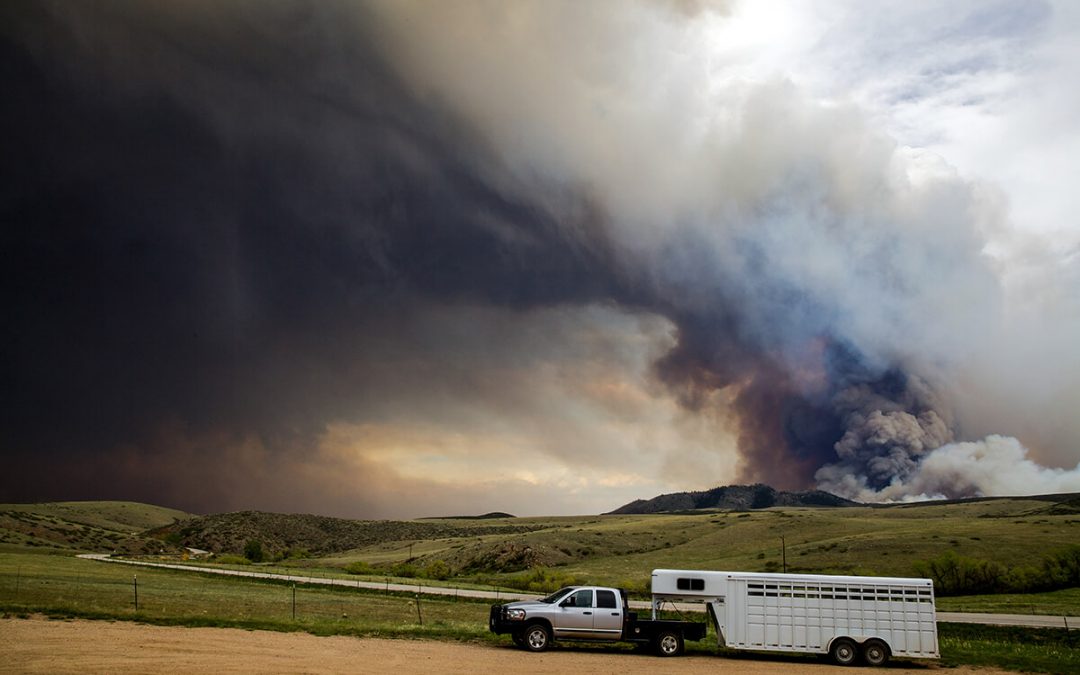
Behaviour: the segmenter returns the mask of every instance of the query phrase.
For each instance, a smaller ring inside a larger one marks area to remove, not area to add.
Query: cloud
[[[1010,228],[1002,191],[967,177],[930,152],[897,141],[873,101],[944,101],[957,77],[972,92],[1011,60],[984,61],[985,51],[1038,41],[1047,14],[1032,10],[1016,35],[991,11],[936,34],[950,48],[916,63],[948,65],[940,74],[894,79],[915,27],[875,53],[889,96],[822,96],[822,83],[773,53],[756,62],[757,39],[800,22],[771,23],[744,4],[396,3],[10,5],[4,8],[0,42],[11,93],[0,106],[6,137],[3,248],[12,254],[0,287],[13,338],[5,343],[0,443],[21,476],[39,462],[94,468],[95,493],[146,495],[142,472],[181,504],[197,493],[207,509],[243,504],[359,515],[464,507],[501,480],[528,495],[547,494],[546,511],[593,507],[569,476],[620,501],[630,487],[703,488],[719,482],[762,480],[787,489],[822,484],[875,492],[916,479],[936,448],[996,433],[1017,435],[1042,462],[1071,463],[1080,433],[1072,417],[1076,363],[1068,358],[1080,328],[1066,318],[1076,261],[1032,244],[1027,255],[994,251]],[[0,494],[21,498],[70,494],[78,473],[66,470],[49,479],[7,479]],[[1052,400],[1013,401],[1010,391],[1037,392],[1049,384]],[[1028,441],[1035,414],[1054,422]],[[846,86],[858,91],[871,76],[856,73]],[[388,506],[397,493],[418,507]],[[736,49],[717,37],[747,35]]]

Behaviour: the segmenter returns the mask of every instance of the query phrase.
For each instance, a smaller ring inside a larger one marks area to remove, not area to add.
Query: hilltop
[[[510,536],[530,531],[537,527],[512,524],[496,524],[494,517],[488,517],[483,525],[460,526],[449,522],[355,520],[306,514],[284,514],[253,511],[240,512],[193,517],[152,530],[149,534],[176,545],[201,549],[217,553],[243,551],[247,541],[258,540],[264,551],[271,556],[297,554],[321,556],[384,543],[496,534]]]
[[[718,487],[707,491],[668,493],[646,500],[636,500],[611,511],[608,515],[661,513],[666,512],[679,512],[709,509],[744,511],[777,507],[839,507],[856,506],[860,504],[823,491],[818,490],[795,492],[778,491],[768,485],[756,484]]]

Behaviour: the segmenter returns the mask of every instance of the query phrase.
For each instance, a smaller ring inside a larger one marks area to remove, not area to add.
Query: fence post
[[[137,579],[137,575],[133,575],[134,600],[134,606],[136,613],[138,610],[138,596]]]
[[[423,626],[423,619],[422,619],[420,594],[419,591],[416,595],[416,604],[418,616],[419,624],[421,626]]]
[[[292,592],[292,619],[295,620],[296,616],[296,585],[294,581],[291,586]]]

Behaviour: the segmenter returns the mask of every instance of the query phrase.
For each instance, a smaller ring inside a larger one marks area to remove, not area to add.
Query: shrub
[[[438,559],[429,563],[424,570],[424,576],[430,579],[445,580],[451,576],[451,568],[445,561]]]
[[[1080,586],[1080,545],[1072,545],[1051,555],[1043,561],[1043,569],[1047,578],[1054,588],[1063,588]]]
[[[366,562],[358,561],[349,564],[345,567],[345,571],[350,574],[361,575],[373,575],[381,573]]]
[[[244,548],[244,557],[253,562],[262,562],[264,557],[262,545],[260,541],[256,540],[248,540]]]
[[[577,585],[582,583],[581,579],[567,573],[555,571],[543,566],[537,566],[526,572],[503,580],[502,583],[513,588],[534,592],[552,592],[566,586]]]
[[[996,562],[962,556],[950,549],[933,559],[916,563],[914,568],[918,574],[933,579],[937,594],[942,596],[1010,592],[1018,593],[1047,591],[1080,586],[1080,545],[1073,545],[1046,556],[1038,566],[1019,566],[1008,568]]]

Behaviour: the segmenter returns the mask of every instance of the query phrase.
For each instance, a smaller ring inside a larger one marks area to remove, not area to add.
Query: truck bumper
[[[512,633],[523,628],[525,624],[521,621],[512,621],[505,618],[502,605],[493,605],[490,610],[489,617],[489,630],[496,634],[507,634]]]

